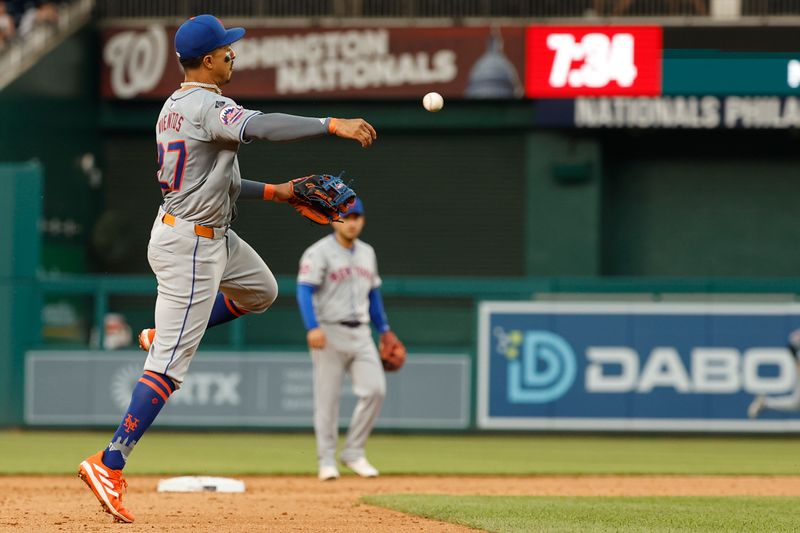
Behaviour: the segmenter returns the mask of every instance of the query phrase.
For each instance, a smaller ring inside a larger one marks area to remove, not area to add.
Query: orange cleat
[[[140,333],[138,338],[141,349],[148,352],[154,340],[156,332],[156,329],[152,328],[150,329],[143,329]]]
[[[130,523],[134,521],[134,515],[122,504],[122,499],[127,487],[127,482],[124,478],[121,470],[112,470],[102,463],[103,450],[81,462],[78,473],[79,477],[87,484],[99,501],[103,509],[114,517],[116,522]]]

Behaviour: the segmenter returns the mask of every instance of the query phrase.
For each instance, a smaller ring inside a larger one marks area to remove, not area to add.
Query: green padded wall
[[[599,143],[595,139],[572,132],[535,132],[527,135],[526,144],[527,163],[526,227],[526,274],[532,276],[568,276],[572,275],[591,276],[598,274],[600,241],[601,156]]]
[[[0,162],[19,162],[36,158],[44,169],[44,216],[52,231],[43,232],[42,268],[62,272],[85,272],[91,259],[86,254],[101,195],[101,182],[92,183],[80,165],[83,154],[99,155],[98,111],[96,101],[97,50],[94,32],[87,28],[70,37],[41,59],[30,69],[0,92],[0,99],[5,110],[0,121]],[[62,232],[63,226],[71,229]]]
[[[36,275],[39,264],[40,246],[38,222],[41,216],[42,188],[42,168],[37,162],[16,164],[0,164],[0,189],[3,193],[0,197],[0,225],[4,229],[0,234],[0,281],[0,426],[21,424],[23,389],[23,351],[35,342],[38,332],[40,311],[37,294]]]
[[[800,228],[797,205],[800,194],[800,157],[797,153],[798,140],[794,134],[763,132],[726,132],[722,133],[672,132],[611,136],[606,141],[607,164],[603,207],[604,227],[603,274],[630,276],[690,276],[701,277],[740,276],[747,277],[798,276],[800,272]]]
[[[381,273],[392,275],[522,275],[524,267],[523,225],[524,155],[523,136],[516,132],[502,133],[487,131],[449,131],[446,135],[429,131],[389,131],[381,134],[379,142],[366,151],[353,142],[329,138],[293,143],[255,143],[242,147],[239,156],[243,177],[263,181],[278,182],[309,173],[344,171],[365,202],[367,223],[363,238],[377,249]],[[105,204],[122,221],[107,228],[118,233],[117,246],[126,248],[104,267],[104,271],[147,273],[145,246],[161,196],[154,177],[156,152],[149,132],[108,135],[105,142],[105,159],[116,163],[106,171]],[[241,200],[235,230],[257,250],[276,274],[294,274],[302,250],[331,230],[312,225],[299,218],[287,205]]]

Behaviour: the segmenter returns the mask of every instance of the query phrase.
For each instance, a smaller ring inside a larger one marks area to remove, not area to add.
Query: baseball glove
[[[342,213],[346,211],[356,199],[356,193],[346,185],[339,176],[324,175],[311,175],[291,180],[293,197],[287,201],[304,217],[319,225],[327,225],[340,219]]]
[[[379,351],[384,370],[390,372],[399,370],[405,363],[407,356],[407,352],[404,345],[392,331],[388,331],[380,335]]]

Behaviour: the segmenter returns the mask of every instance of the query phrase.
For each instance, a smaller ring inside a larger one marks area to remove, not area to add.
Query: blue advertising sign
[[[503,429],[800,432],[800,395],[797,391],[798,366],[788,336],[800,327],[800,305],[786,304],[567,303],[483,302],[479,307],[478,386],[478,427],[490,429]],[[758,397],[769,398],[755,420],[748,419],[748,406]]]

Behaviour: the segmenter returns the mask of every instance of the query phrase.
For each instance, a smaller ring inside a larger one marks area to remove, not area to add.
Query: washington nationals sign
[[[524,29],[517,27],[492,28],[486,27],[448,28],[252,28],[235,46],[236,83],[226,90],[226,95],[239,99],[300,98],[344,98],[361,97],[390,98],[417,97],[430,90],[435,90],[447,97],[519,98],[523,96],[522,73],[524,58]],[[157,24],[145,27],[106,27],[102,33],[103,47],[101,77],[101,95],[110,99],[160,99],[172,93],[183,78],[172,46],[176,28]]]
[[[623,303],[540,303],[484,302],[480,307],[478,378],[478,425],[483,428],[500,429],[696,431],[800,431],[800,412],[764,412],[758,420],[748,420],[747,407],[757,395],[790,397],[797,384],[797,364],[787,344],[787,336],[800,326],[800,305]]]

